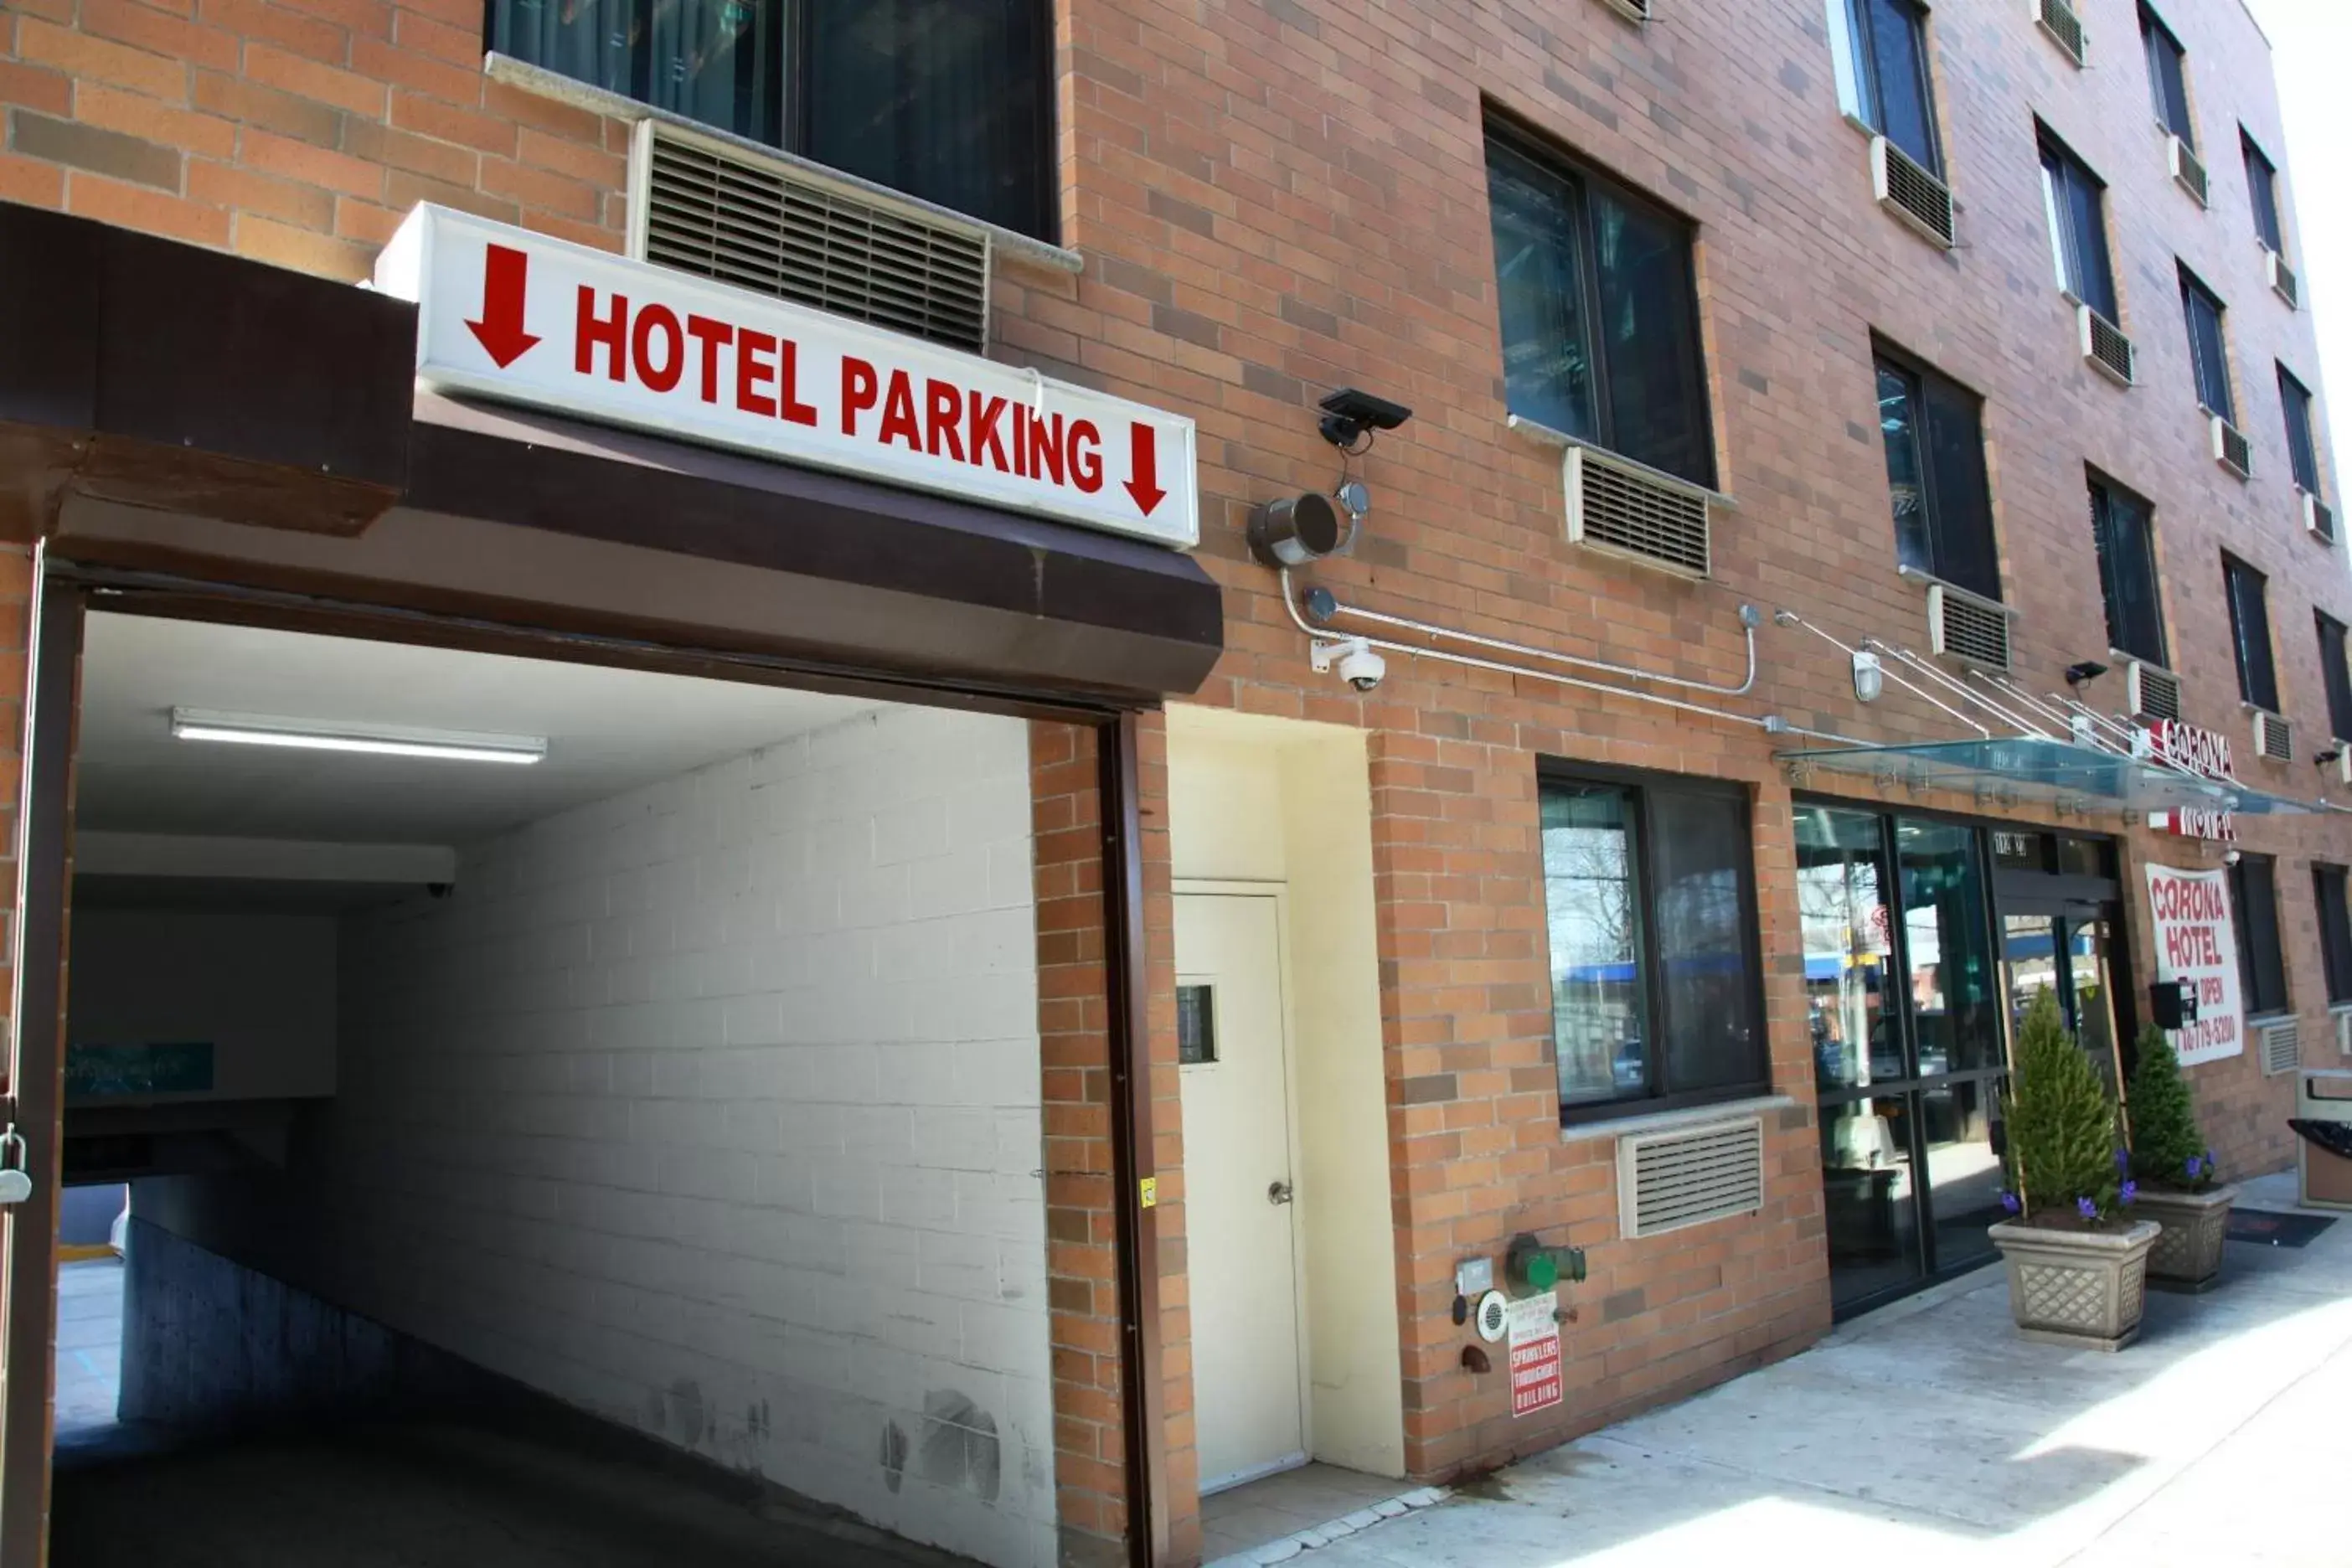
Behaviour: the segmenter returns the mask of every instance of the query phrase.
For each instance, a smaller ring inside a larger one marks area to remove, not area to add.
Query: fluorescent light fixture
[[[292,719],[177,708],[171,711],[171,730],[174,739],[340,752],[530,765],[543,761],[548,746],[544,738]]]

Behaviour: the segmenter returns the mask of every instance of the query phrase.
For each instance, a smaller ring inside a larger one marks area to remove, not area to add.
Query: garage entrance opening
[[[64,1157],[69,1182],[126,1184],[118,1417],[139,1439],[76,1458],[61,1439],[51,1560],[87,1568],[212,1563],[477,1562],[610,1564],[950,1561],[1045,1568],[1056,1552],[1029,723],[1020,719],[759,685],[246,626],[98,613],[85,628],[69,930]]]

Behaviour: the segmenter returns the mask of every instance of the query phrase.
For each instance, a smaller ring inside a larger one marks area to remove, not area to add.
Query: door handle
[[[1269,1184],[1266,1193],[1268,1203],[1279,1205],[1293,1202],[1295,1194],[1292,1182],[1278,1179]]]

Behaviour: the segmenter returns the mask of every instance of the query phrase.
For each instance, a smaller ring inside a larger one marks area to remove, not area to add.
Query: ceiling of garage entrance
[[[88,618],[78,797],[78,825],[90,830],[330,841],[466,845],[543,817],[846,719],[878,705],[856,699],[590,666],[131,616],[96,614]],[[168,713],[176,706],[278,717],[546,737],[546,760],[527,767],[190,742],[172,738]]]

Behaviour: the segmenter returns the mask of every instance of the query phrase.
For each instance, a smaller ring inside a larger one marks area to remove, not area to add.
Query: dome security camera
[[[1378,688],[1385,678],[1386,660],[1361,637],[1316,642],[1310,648],[1310,665],[1318,673],[1336,672],[1359,693],[1370,693]]]

